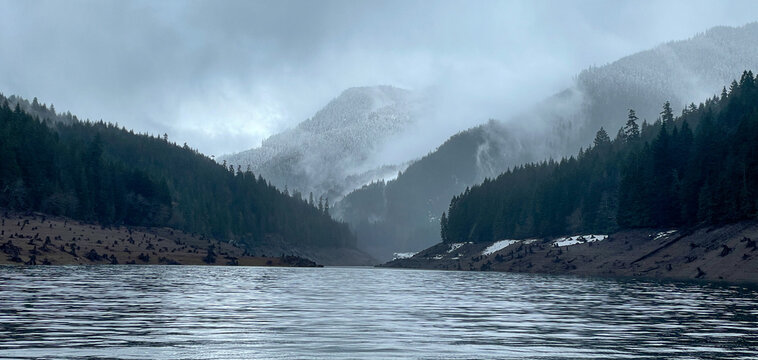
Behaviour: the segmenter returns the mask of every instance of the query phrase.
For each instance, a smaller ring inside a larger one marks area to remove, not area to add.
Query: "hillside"
[[[263,176],[280,189],[288,189],[306,194],[313,193],[317,198],[321,196],[335,198],[355,188],[373,180],[396,174],[402,165],[377,163],[372,156],[379,148],[391,142],[392,138],[414,122],[413,113],[414,100],[410,91],[388,86],[350,88],[346,90],[320,110],[311,118],[299,123],[296,127],[274,135],[264,140],[260,147],[234,154],[219,157],[218,161],[252,171]]]
[[[417,251],[440,241],[438,224],[440,215],[447,210],[450,198],[487,178],[492,178],[516,165],[570,155],[591,143],[597,130],[602,126],[613,136],[625,124],[628,110],[635,109],[641,121],[653,122],[658,118],[662,103],[670,101],[673,111],[678,112],[688,106],[686,102],[711,96],[746,69],[758,68],[758,22],[735,28],[718,27],[686,40],[672,42],[629,56],[607,65],[591,68],[578,75],[573,86],[538,104],[533,110],[502,122],[492,121],[453,136],[433,152],[412,164],[395,180],[371,185],[355,191],[336,204],[334,213],[340,214],[357,234],[359,246],[379,258],[388,260],[393,252]]]
[[[646,277],[684,278],[756,282],[758,274],[756,249],[758,198],[758,82],[751,72],[744,72],[738,83],[733,81],[729,91],[691,108],[677,118],[665,106],[660,121],[639,127],[634,113],[630,112],[626,126],[613,141],[601,127],[592,146],[575,157],[554,161],[522,165],[473,187],[451,200],[447,214],[443,214],[440,226],[443,243],[406,259],[395,260],[386,266],[476,270],[491,270]]]
[[[734,224],[704,227],[697,230],[645,229],[623,230],[605,237],[594,235],[575,236],[576,241],[567,242],[565,238],[551,238],[520,240],[506,240],[490,243],[441,243],[422,251],[410,258],[394,260],[381,266],[386,267],[473,271],[498,271],[603,277],[723,281],[739,283],[758,283],[758,253],[755,240],[758,235],[758,222],[748,221]]]
[[[259,249],[275,249],[282,252],[306,255],[355,248],[355,238],[346,225],[333,221],[327,211],[311,206],[303,199],[285,195],[258,175],[225,168],[186,145],[181,147],[160,138],[135,133],[108,123],[43,121],[23,111],[19,103],[12,109],[7,99],[3,99],[0,109],[0,207],[18,211],[36,211],[106,226],[121,226],[168,227],[238,244],[252,251]],[[371,261],[364,255],[351,251],[362,259],[343,259],[346,263]]]
[[[441,222],[441,235],[444,242],[487,242],[501,239],[558,236],[579,233],[604,233],[633,228],[674,228],[721,224],[754,219],[758,206],[758,85],[751,72],[744,72],[739,82],[733,82],[729,91],[689,109],[681,116],[675,118],[668,108],[664,106],[662,120],[650,125],[639,126],[635,115],[631,111],[624,131],[612,140],[602,128],[597,133],[593,145],[576,156],[554,161],[522,165],[473,187],[451,200],[447,214]]]
[[[282,256],[269,252],[256,254],[233,244],[216,240],[202,236],[168,228],[117,226],[105,226],[37,213],[16,213],[4,211],[0,220],[2,224],[0,232],[0,265],[89,265],[98,264],[121,265],[137,264],[144,265],[214,265],[237,266],[288,266],[313,267],[318,265],[310,260],[294,256]]]

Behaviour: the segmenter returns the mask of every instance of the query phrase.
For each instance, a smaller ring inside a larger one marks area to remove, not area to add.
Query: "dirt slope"
[[[692,231],[664,229],[644,229],[619,232],[602,241],[581,243],[568,246],[555,246],[555,239],[540,239],[530,243],[517,242],[489,255],[481,254],[490,244],[465,244],[453,250],[450,244],[438,244],[417,254],[411,258],[394,260],[382,266],[391,267],[460,270],[498,271],[605,276],[679,279],[698,279],[720,281],[758,283],[758,250],[755,243],[758,238],[758,222],[744,222],[725,226],[703,228]]]
[[[36,213],[23,214],[4,211],[0,220],[0,265],[7,264],[26,265],[113,264],[226,265],[267,266],[317,266],[314,262],[303,258],[278,254],[251,254],[239,247],[230,244],[168,228],[108,227]]]

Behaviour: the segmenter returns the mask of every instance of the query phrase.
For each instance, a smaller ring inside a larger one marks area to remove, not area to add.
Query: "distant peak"
[[[347,97],[362,96],[374,98],[389,97],[401,97],[406,96],[409,92],[408,90],[388,85],[377,85],[373,86],[369,86],[353,87],[345,89],[338,97]]]
[[[371,86],[361,86],[351,87],[344,90],[341,94],[357,92],[359,93],[361,92],[380,91],[407,91],[407,90],[397,87],[390,85],[375,85]]]

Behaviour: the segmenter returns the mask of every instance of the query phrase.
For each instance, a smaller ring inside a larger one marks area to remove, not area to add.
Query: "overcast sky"
[[[466,115],[437,119],[446,131],[460,130],[493,118],[502,118],[564,88],[582,68],[602,64],[670,40],[685,39],[716,25],[742,25],[758,18],[758,1],[718,1],[522,1],[260,1],[0,1],[0,91],[55,104],[57,110],[68,110],[81,117],[115,122],[140,132],[168,133],[171,140],[198,148],[204,153],[218,155],[258,146],[263,138],[306,119],[347,87],[384,84],[419,90],[432,88],[459,102]]]

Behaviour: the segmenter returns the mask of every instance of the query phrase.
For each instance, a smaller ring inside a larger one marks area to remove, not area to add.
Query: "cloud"
[[[40,99],[84,117],[116,122],[129,128],[157,134],[168,133],[171,139],[217,155],[256,146],[264,138],[307,118],[347,87],[386,84],[432,93],[447,107],[437,108],[419,126],[428,136],[413,150],[424,154],[452,133],[493,118],[504,118],[566,87],[577,72],[592,64],[600,65],[668,40],[685,38],[716,25],[738,25],[752,21],[758,7],[755,2],[697,1],[558,2],[536,1],[385,1],[381,2],[337,1],[0,1],[0,91]]]

